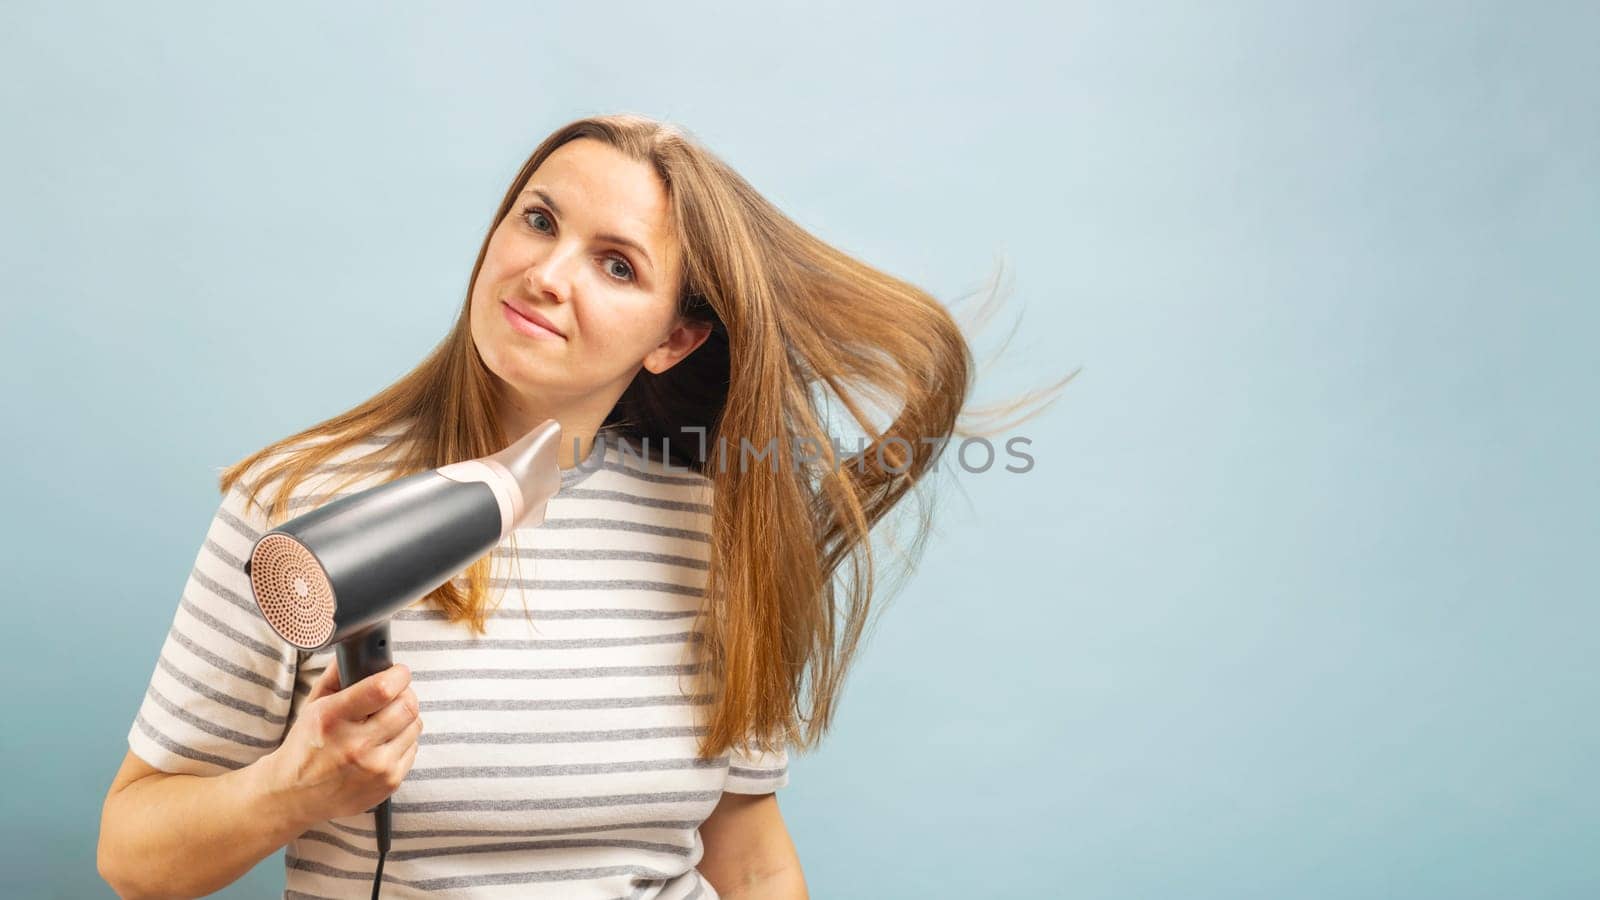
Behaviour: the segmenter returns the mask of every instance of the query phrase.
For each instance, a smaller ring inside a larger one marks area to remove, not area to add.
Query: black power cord
[[[379,900],[384,860],[386,855],[385,851],[380,850],[377,864],[375,872],[375,876],[372,893],[372,900]]]
[[[386,799],[374,811],[374,819],[378,850],[378,859],[371,898],[378,900],[382,881],[383,864],[391,845],[392,809],[390,800]]]

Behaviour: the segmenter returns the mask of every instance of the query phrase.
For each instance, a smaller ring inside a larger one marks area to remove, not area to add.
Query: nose
[[[525,286],[533,293],[546,296],[557,302],[565,302],[569,299],[570,281],[566,271],[573,255],[557,249],[550,252],[541,258],[530,261],[524,271]]]

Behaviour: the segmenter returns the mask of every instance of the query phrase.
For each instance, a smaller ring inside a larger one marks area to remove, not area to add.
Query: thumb
[[[313,685],[305,703],[309,703],[322,697],[338,692],[341,688],[340,676],[338,670],[337,655],[331,657],[329,661]]]

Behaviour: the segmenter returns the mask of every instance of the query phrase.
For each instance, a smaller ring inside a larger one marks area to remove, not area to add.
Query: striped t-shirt
[[[644,898],[713,900],[717,893],[694,869],[704,853],[698,829],[724,793],[769,793],[788,784],[786,747],[769,754],[741,745],[706,763],[695,758],[709,698],[686,694],[700,659],[701,635],[690,630],[704,592],[709,544],[711,481],[631,452],[603,431],[584,462],[566,471],[542,524],[516,530],[520,578],[506,537],[494,551],[491,609],[481,638],[424,601],[399,612],[390,623],[394,660],[409,666],[424,725],[412,769],[392,799],[392,845],[384,863],[382,897]],[[284,642],[259,614],[242,565],[268,521],[237,484],[222,499],[195,562],[128,739],[131,751],[162,772],[214,775],[249,764],[277,747],[334,650],[305,653]],[[371,813],[321,821],[286,845],[286,898],[368,896],[378,855]],[[345,453],[295,488],[289,517],[394,477],[380,465],[345,488],[355,457],[398,434],[393,430]],[[264,462],[244,475],[250,485]]]

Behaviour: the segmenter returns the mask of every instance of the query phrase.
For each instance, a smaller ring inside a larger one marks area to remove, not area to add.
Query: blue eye
[[[633,274],[631,266],[629,266],[625,259],[619,256],[607,257],[607,262],[619,262],[623,267],[627,274],[622,277],[617,280],[628,281],[633,281]]]
[[[627,273],[625,277],[620,277],[608,271],[608,275],[618,281],[631,282],[635,281],[633,268],[626,258],[620,254],[614,254],[606,259],[607,263],[615,261],[621,264]],[[532,225],[530,219],[534,216],[544,219],[550,219],[544,208],[537,206],[527,206],[522,211],[523,221],[529,221],[530,226],[537,232],[544,234],[551,233],[544,229]]]
[[[524,209],[522,215],[525,220],[535,213],[539,214],[542,217],[544,217],[544,211],[536,207],[529,207]],[[537,229],[535,230],[543,231],[543,229]]]

